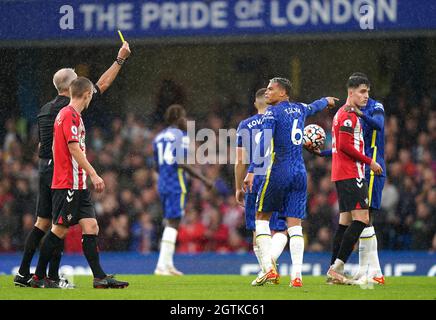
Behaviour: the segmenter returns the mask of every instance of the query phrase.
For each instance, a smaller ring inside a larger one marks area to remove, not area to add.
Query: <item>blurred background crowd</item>
[[[157,251],[162,230],[162,211],[156,187],[157,177],[154,167],[152,140],[163,127],[159,118],[152,121],[143,115],[130,112],[123,116],[107,115],[103,122],[93,121],[100,111],[94,110],[84,114],[87,131],[87,156],[107,185],[103,194],[92,193],[100,228],[99,249],[107,251],[134,251],[144,253]],[[379,250],[436,250],[436,95],[432,96],[431,92],[419,101],[409,101],[406,88],[391,93],[383,101],[386,112],[385,120],[387,179],[383,193],[382,210],[374,219],[379,242]],[[217,252],[219,253],[251,251],[251,233],[245,230],[244,209],[236,204],[234,197],[234,184],[233,165],[217,165],[197,166],[210,178],[216,180],[216,192],[212,194],[198,180],[190,180],[186,213],[179,230],[177,249],[179,253]],[[13,252],[22,250],[25,238],[33,226],[37,192],[38,134],[36,126],[27,125],[21,118],[7,118],[1,138],[0,165],[0,252]],[[304,223],[306,250],[314,252],[329,251],[333,234],[338,222],[338,207],[335,186],[330,180],[331,160],[317,157],[305,152],[306,165],[308,173],[308,196],[307,219]],[[196,120],[196,129],[211,128],[217,132],[222,128],[237,128],[238,122],[254,113],[254,108],[235,101],[229,106],[217,104],[210,108],[208,114]],[[79,225],[70,229],[65,245],[65,253],[81,252],[81,231]],[[331,136],[330,131],[333,112],[328,116],[324,113],[308,120],[308,123],[317,123],[327,130],[327,142],[325,148],[330,148]]]

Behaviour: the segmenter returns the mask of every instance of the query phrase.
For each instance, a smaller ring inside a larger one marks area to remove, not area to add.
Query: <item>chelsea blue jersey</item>
[[[382,104],[375,100],[369,99],[366,107],[361,109],[364,115],[361,122],[363,130],[364,137],[365,151],[365,155],[373,159],[374,149],[371,143],[375,142],[375,146],[377,146],[376,162],[379,163],[383,170],[382,176],[386,176],[386,169],[384,157],[384,108]],[[367,180],[370,174],[370,166],[365,166],[365,173]],[[369,121],[365,119],[365,116],[375,118],[375,121]]]
[[[186,175],[183,169],[179,168],[179,164],[184,163],[186,158],[189,144],[189,139],[186,132],[174,127],[168,127],[159,133],[154,140],[153,145],[154,157],[156,164],[156,168],[159,173],[158,186],[158,190],[160,194],[177,193],[187,193],[186,182]]]
[[[264,157],[271,151],[274,165],[279,165],[286,162],[289,165],[291,172],[305,171],[305,166],[302,154],[303,132],[306,117],[310,116],[324,109],[328,104],[327,99],[323,98],[308,105],[301,103],[292,103],[288,101],[283,101],[274,106],[268,108],[263,118],[263,129],[259,145],[260,151],[260,155]],[[254,172],[254,167],[260,167],[259,159],[256,159],[257,155],[256,151],[254,163],[250,164],[249,172]]]

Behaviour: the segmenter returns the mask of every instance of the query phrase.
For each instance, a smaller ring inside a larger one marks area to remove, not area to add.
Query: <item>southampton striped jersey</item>
[[[85,170],[81,168],[71,154],[68,147],[69,144],[75,142],[79,143],[80,148],[86,155],[85,137],[86,131],[80,114],[70,105],[63,108],[58,114],[54,123],[53,138],[53,153],[54,169],[52,183],[52,189],[67,189],[82,190],[87,188],[86,182],[87,174]]]

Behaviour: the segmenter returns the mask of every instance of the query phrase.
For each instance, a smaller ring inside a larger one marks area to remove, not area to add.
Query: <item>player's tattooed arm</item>
[[[121,66],[116,60],[101,76],[96,85],[97,85],[100,90],[101,93],[104,93],[111,85],[117,76],[120,70],[121,70]],[[129,46],[128,41],[124,42],[118,53],[117,58],[118,59],[120,58],[125,61],[130,55],[131,52]]]

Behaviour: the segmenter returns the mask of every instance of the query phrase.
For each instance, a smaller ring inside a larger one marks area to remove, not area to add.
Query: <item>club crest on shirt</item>
[[[344,121],[344,126],[348,127],[352,127],[352,121],[348,119]]]
[[[72,126],[71,129],[72,133],[75,135],[77,135],[78,131],[77,127],[76,126]]]

